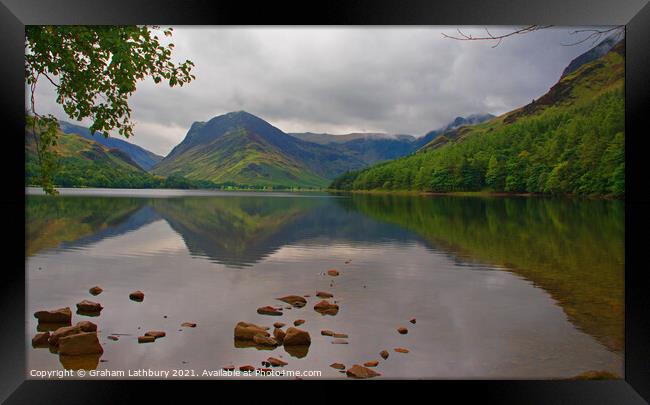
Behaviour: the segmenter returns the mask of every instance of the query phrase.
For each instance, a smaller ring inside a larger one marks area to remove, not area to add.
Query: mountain
[[[152,173],[164,176],[177,175],[192,180],[206,180],[216,183],[230,183],[262,186],[272,186],[318,188],[326,186],[330,179],[348,170],[359,169],[365,165],[362,161],[325,145],[304,141],[289,135],[260,118],[244,111],[223,114],[206,122],[194,122],[183,140],[166,157],[153,167]]]
[[[602,56],[579,66],[576,70],[565,75],[545,94],[527,105],[477,125],[457,127],[438,134],[415,154],[339,177],[331,184],[330,188],[348,190],[407,190],[436,192],[488,190],[502,192],[623,196],[625,191],[624,132],[624,101],[625,45],[623,39]]]
[[[287,133],[290,135],[305,141],[326,145],[332,143],[344,143],[355,140],[395,140],[409,142],[414,141],[416,137],[404,134],[395,134],[395,135],[383,133],[353,133],[338,135],[323,133],[316,133],[307,132],[303,133]]]
[[[620,39],[618,34],[613,34],[606,38],[593,48],[573,59],[567,67],[563,70],[562,77],[563,77],[573,72],[583,65],[599,58],[608,52],[618,43]]]
[[[106,138],[99,131],[92,135],[88,128],[70,123],[65,121],[60,121],[60,127],[63,132],[67,134],[76,134],[82,137],[98,143],[109,148],[115,148],[127,154],[141,168],[148,171],[163,158],[163,157],[147,150],[139,146],[117,138],[110,137]]]
[[[53,150],[56,156],[57,169],[54,174],[54,185],[66,187],[72,186],[77,187],[144,187],[151,186],[154,179],[145,171],[125,152],[116,148],[110,148],[77,135],[60,133],[57,144]],[[26,158],[26,185],[39,184],[40,167],[38,161],[35,135],[26,128],[25,146]]]

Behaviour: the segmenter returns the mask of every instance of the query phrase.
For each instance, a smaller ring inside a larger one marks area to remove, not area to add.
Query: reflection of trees
[[[594,336],[609,348],[619,351],[623,349],[624,302],[623,297],[624,269],[624,207],[622,201],[583,201],[531,198],[415,197],[355,195],[352,204],[360,211],[374,218],[400,225],[415,231],[436,245],[487,263],[504,266],[522,275],[547,291],[558,301],[569,318],[580,328]]]

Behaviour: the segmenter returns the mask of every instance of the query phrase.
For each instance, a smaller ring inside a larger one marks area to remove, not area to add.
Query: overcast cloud
[[[207,120],[230,111],[245,110],[268,121],[286,132],[324,132],[338,134],[353,132],[380,132],[422,135],[449,122],[455,117],[478,113],[490,113],[498,115],[525,104],[546,92],[559,78],[562,71],[572,59],[594,45],[590,41],[574,46],[562,46],[581,38],[569,33],[574,29],[567,27],[548,29],[506,39],[495,49],[486,41],[459,41],[443,38],[441,33],[456,34],[456,27],[406,27],[312,28],[302,27],[254,28],[174,27],[175,60],[192,59],[197,80],[181,88],[154,84],[152,80],[141,82],[130,100],[136,135],[129,140],[163,156],[183,139],[192,122]],[[37,91],[37,112],[52,113],[60,119],[71,121],[54,101],[54,90],[42,80]],[[485,34],[482,28],[465,28],[466,33]],[[508,28],[489,28],[493,35]]]

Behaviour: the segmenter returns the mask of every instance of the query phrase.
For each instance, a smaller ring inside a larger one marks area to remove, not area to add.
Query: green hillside
[[[544,95],[525,106],[479,125],[451,130],[437,137],[414,155],[377,165],[361,171],[347,173],[334,180],[330,188],[345,190],[366,190],[443,192],[466,191],[528,192],[535,193],[623,196],[624,192],[624,42],[621,42],[608,53],[565,76]]]
[[[90,187],[143,188],[150,187],[159,181],[139,167],[128,155],[117,149],[109,149],[99,144],[76,135],[60,133],[57,144],[54,148],[57,158],[57,165],[54,175],[54,185],[61,187]],[[38,185],[40,169],[37,156],[34,134],[27,129],[25,139],[26,165],[25,180],[27,185]]]

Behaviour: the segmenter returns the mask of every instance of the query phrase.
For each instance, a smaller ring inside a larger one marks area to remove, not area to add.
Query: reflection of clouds
[[[187,251],[185,244],[181,236],[174,232],[166,221],[162,220],[157,221],[144,226],[132,232],[113,238],[108,238],[82,249],[85,255],[100,257],[112,257],[116,255],[151,255],[159,253],[179,253]]]

